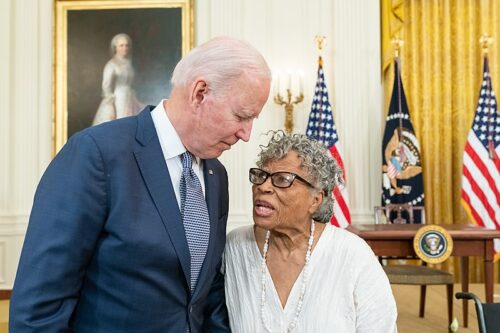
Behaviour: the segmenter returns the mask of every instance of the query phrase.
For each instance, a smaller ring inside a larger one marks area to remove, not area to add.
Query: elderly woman
[[[102,100],[94,117],[93,125],[120,118],[134,115],[143,109],[144,105],[136,98],[136,94],[132,86],[135,73],[131,61],[132,39],[125,33],[120,33],[113,37],[110,44],[111,59],[106,64],[103,71],[102,92]]]
[[[272,137],[268,145],[262,148],[256,168],[249,169],[249,179],[252,184],[254,225],[241,227],[231,232],[228,237],[224,261],[226,298],[232,331],[237,333],[272,332],[303,332],[310,333],[333,332],[355,332],[386,333],[396,331],[396,306],[388,280],[375,255],[364,241],[352,233],[329,224],[333,209],[332,191],[341,177],[341,171],[329,152],[319,143],[299,134],[289,135],[277,131]]]

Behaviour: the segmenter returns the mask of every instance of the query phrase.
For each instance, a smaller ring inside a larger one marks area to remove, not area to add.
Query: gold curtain
[[[382,71],[386,71],[390,67],[393,56],[392,45],[391,40],[396,37],[401,37],[404,19],[404,0],[381,0],[381,14],[382,18],[381,31],[382,29],[381,38],[382,40],[381,45]]]
[[[500,90],[500,0],[404,0],[402,29],[399,33],[390,35],[390,30],[383,28],[389,24],[383,21],[392,16],[382,13],[382,41],[400,36],[404,41],[401,51],[402,79],[406,94],[411,119],[421,146],[423,169],[426,215],[428,223],[443,224],[468,224],[467,216],[461,205],[461,183],[463,150],[477,104],[482,77],[483,56],[479,42],[480,35],[487,33],[495,39],[489,50],[489,57],[493,88],[498,96]],[[470,258],[470,282],[481,282],[485,279],[481,258]],[[393,83],[393,65],[384,71],[385,109],[387,113]],[[442,268],[454,273],[457,279],[460,271],[458,258],[453,258],[443,264]],[[500,282],[500,269],[499,262],[495,262],[495,282]],[[383,6],[382,11],[395,10]],[[395,1],[381,0],[391,3]]]

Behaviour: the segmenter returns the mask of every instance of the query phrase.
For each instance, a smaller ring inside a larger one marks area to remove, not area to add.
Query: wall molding
[[[7,279],[6,275],[7,271],[6,249],[6,242],[4,241],[0,241],[0,285],[1,285],[5,284]]]
[[[0,216],[0,237],[5,236],[23,236],[26,232],[27,227],[29,218],[29,214],[4,214]]]
[[[351,216],[352,220],[352,224],[374,224],[375,222],[374,212],[364,212],[362,213],[353,213]]]

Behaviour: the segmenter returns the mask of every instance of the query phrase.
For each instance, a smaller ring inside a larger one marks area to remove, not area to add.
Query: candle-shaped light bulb
[[[280,84],[281,72],[280,70],[276,70],[274,79],[275,81],[275,85],[274,87],[275,91],[274,91],[276,95],[279,95],[280,93]]]
[[[291,91],[291,81],[292,75],[291,70],[287,70],[287,80],[286,89]]]
[[[276,72],[273,72],[272,81],[273,79],[273,84],[272,89],[273,87],[273,93],[275,94],[279,94],[279,81],[278,83],[279,78],[278,71],[274,71]]]
[[[303,71],[299,71],[299,95],[304,93],[303,85],[303,81],[304,75]]]

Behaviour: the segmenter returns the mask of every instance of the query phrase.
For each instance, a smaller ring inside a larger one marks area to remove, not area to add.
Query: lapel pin
[[[208,170],[209,175],[213,175],[213,170],[211,169]]]

